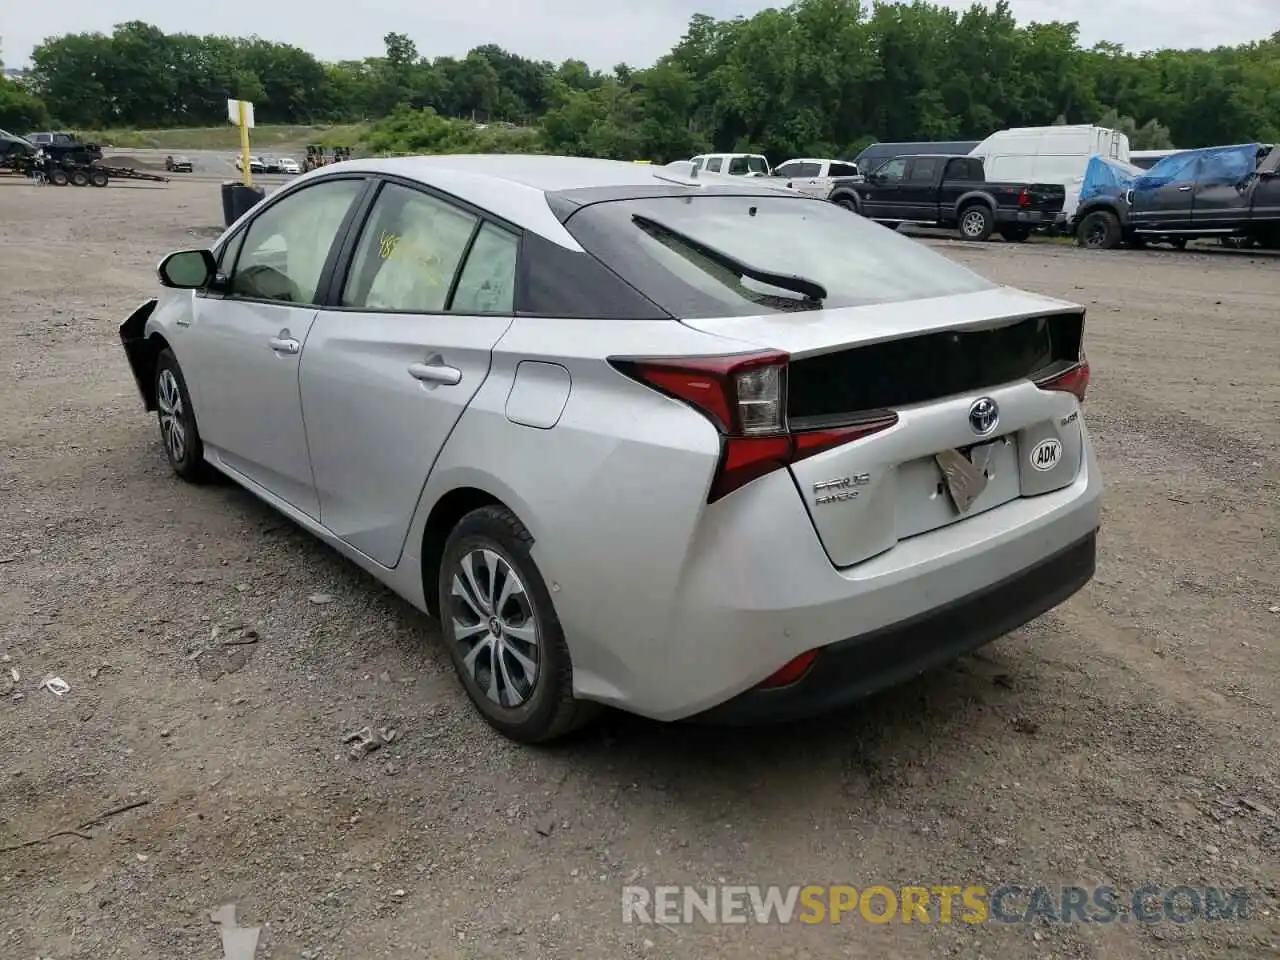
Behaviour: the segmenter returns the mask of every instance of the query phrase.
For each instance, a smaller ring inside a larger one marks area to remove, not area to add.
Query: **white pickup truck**
[[[783,178],[786,186],[799,192],[821,199],[828,199],[836,179],[844,179],[860,176],[857,164],[849,161],[809,158],[791,159],[775,168],[772,173],[773,178]]]

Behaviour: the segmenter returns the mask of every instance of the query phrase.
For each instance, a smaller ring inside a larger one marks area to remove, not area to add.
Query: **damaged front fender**
[[[157,305],[159,299],[151,298],[142,304],[120,325],[119,332],[123,347],[146,410],[155,411],[154,382],[155,352],[146,335],[146,325]]]

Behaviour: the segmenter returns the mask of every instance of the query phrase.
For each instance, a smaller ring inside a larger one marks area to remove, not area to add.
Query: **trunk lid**
[[[787,414],[792,431],[847,425],[892,411],[899,417],[894,427],[799,461],[790,467],[815,529],[833,564],[842,568],[891,549],[898,541],[957,523],[1023,497],[1042,495],[1072,484],[1084,459],[1078,400],[1069,392],[1042,389],[1034,383],[1071,367],[1082,357],[1083,308],[1005,288],[953,297],[833,310],[682,322],[704,331],[788,353]]]

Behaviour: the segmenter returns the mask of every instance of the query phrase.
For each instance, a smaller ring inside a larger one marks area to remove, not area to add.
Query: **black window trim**
[[[519,302],[520,261],[524,244],[525,230],[484,209],[444,191],[416,180],[385,173],[369,174],[373,186],[356,206],[356,217],[348,224],[336,258],[329,275],[326,293],[321,306],[327,311],[371,314],[464,317],[511,317],[515,315]],[[386,309],[344,305],[341,297],[349,273],[353,266],[357,247],[378,198],[387,184],[393,184],[431,197],[477,218],[454,272],[443,309],[435,311]],[[513,282],[512,306],[510,310],[476,313],[459,313],[450,309],[461,277],[480,231],[486,223],[504,231],[516,239],[516,267]]]
[[[271,208],[302,191],[318,185],[340,181],[362,181],[361,187],[339,226],[322,266],[315,293],[310,303],[296,303],[273,299],[233,295],[228,287],[209,287],[196,291],[196,295],[210,299],[228,300],[240,303],[257,303],[279,306],[315,309],[326,305],[331,273],[355,215],[360,209],[371,188],[370,175],[358,172],[350,172],[316,178],[286,188],[265,199],[254,209],[251,217],[235,231],[229,234],[211,250],[215,258],[219,258],[225,247],[237,237],[247,238],[247,233]],[[236,251],[236,257],[225,277],[228,284],[235,273],[244,249],[243,241]]]

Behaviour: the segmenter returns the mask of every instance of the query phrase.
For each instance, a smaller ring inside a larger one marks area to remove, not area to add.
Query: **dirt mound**
[[[104,155],[101,162],[104,166],[111,166],[131,168],[143,170],[154,170],[163,169],[163,164],[144,160],[134,156],[121,154]]]

